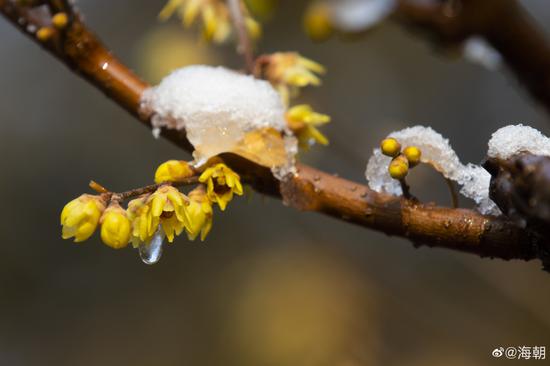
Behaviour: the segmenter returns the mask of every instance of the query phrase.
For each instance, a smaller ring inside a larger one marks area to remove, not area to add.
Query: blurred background
[[[0,218],[0,365],[211,365],[238,366],[473,365],[506,363],[489,355],[496,346],[550,346],[550,275],[542,271],[540,263],[481,259],[471,255],[445,250],[413,247],[410,242],[360,228],[313,213],[300,213],[259,195],[233,201],[225,214],[216,214],[212,233],[205,243],[187,241],[183,236],[167,249],[158,265],[145,266],[134,249],[114,251],[101,243],[97,235],[80,246],[60,239],[59,212],[66,202],[86,191],[90,178],[118,191],[151,183],[156,165],[171,158],[186,159],[190,157],[164,140],[155,140],[147,129],[0,18],[0,86],[0,155],[2,203]],[[334,121],[323,130],[331,140],[329,148],[315,147],[301,160],[328,171],[363,183],[366,162],[377,142],[391,131],[415,124],[429,125],[450,139],[463,162],[480,162],[492,132],[506,124],[522,122],[550,134],[549,117],[527,95],[507,71],[493,72],[462,60],[450,60],[435,52],[426,41],[389,22],[352,43],[335,39],[321,44],[310,43],[300,25],[305,1],[281,1],[275,16],[265,26],[260,52],[295,50],[327,66],[323,87],[307,89],[299,99],[332,116]],[[156,18],[165,0],[78,1],[86,21],[124,62],[150,83],[157,83],[168,71],[186,64],[200,63],[241,68],[241,61],[231,45],[216,48],[197,41],[197,33],[183,30],[176,19],[160,25]],[[441,178],[421,167],[411,175],[412,190],[423,199],[448,205],[448,194]],[[550,24],[550,7],[545,0],[527,0],[523,2],[540,24]]]

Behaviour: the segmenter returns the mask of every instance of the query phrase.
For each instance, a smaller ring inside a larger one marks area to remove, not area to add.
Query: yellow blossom
[[[180,235],[188,223],[188,216],[187,211],[188,199],[174,187],[166,185],[159,188],[148,198],[148,204],[151,208],[150,213],[152,217],[152,224],[161,223],[160,224],[170,243],[173,242],[174,237]]]
[[[54,27],[60,30],[65,28],[67,26],[69,19],[67,13],[61,12],[60,13],[56,13],[52,18],[52,23]]]
[[[186,228],[189,240],[195,240],[199,233],[202,242],[211,230],[212,224],[213,212],[211,203],[206,193],[204,185],[200,185],[189,193],[189,205],[187,209],[189,220],[189,224]]]
[[[403,155],[399,155],[393,159],[390,163],[388,167],[388,171],[390,175],[393,179],[399,180],[404,179],[408,172],[409,168],[409,164],[407,158]]]
[[[101,228],[101,232],[100,232],[102,241],[107,245],[115,249],[123,248],[127,246],[130,239],[131,229],[131,224],[124,209],[123,210],[117,202],[109,206],[102,215],[100,220]]]
[[[140,243],[149,243],[158,228],[158,221],[155,223],[151,214],[151,207],[147,203],[148,196],[144,196],[130,201],[128,204],[127,214],[128,218],[132,224],[131,238],[130,239],[134,248],[138,247]]]
[[[225,0],[169,0],[158,16],[162,20],[167,20],[177,11],[185,27],[191,27],[199,17],[202,21],[202,31],[204,39],[208,41],[213,41],[217,43],[223,43],[229,38],[232,29],[230,12]],[[251,17],[245,4],[241,3],[245,22],[245,26],[251,37],[256,39],[261,33],[261,28],[257,22]]]
[[[233,194],[242,195],[243,193],[243,189],[241,184],[239,175],[222,163],[219,163],[206,169],[199,178],[199,181],[207,184],[207,195],[211,201],[217,203],[222,211],[226,208],[228,202],[232,200]]]
[[[405,157],[406,157],[408,161],[410,166],[413,167],[420,163],[421,157],[421,151],[418,147],[414,146],[408,146],[408,147],[404,149],[403,153]]]
[[[383,154],[390,157],[395,157],[400,154],[401,150],[401,145],[396,139],[392,138],[387,138],[383,140],[382,140],[380,144],[380,147]]]
[[[74,242],[81,242],[87,239],[93,234],[97,227],[101,214],[105,208],[105,202],[103,198],[99,196],[84,194],[68,203],[63,209],[61,214],[62,236],[63,239],[68,239],[74,237]]]
[[[258,73],[263,75],[279,92],[286,105],[291,97],[297,95],[299,88],[310,85],[317,86],[322,84],[318,74],[325,74],[325,68],[321,65],[294,52],[279,52],[268,56],[264,56],[259,59],[259,68]]]
[[[194,170],[186,161],[169,160],[160,165],[157,169],[155,175],[155,183],[159,184],[165,182],[176,182],[181,181],[194,175]]]
[[[321,2],[319,3],[314,3],[307,8],[303,21],[305,30],[308,36],[315,41],[323,41],[331,37],[334,31],[331,19],[330,9],[327,4]]]
[[[329,142],[328,139],[316,127],[326,124],[330,122],[330,116],[316,112],[308,105],[304,104],[295,106],[289,109],[286,114],[287,126],[294,132],[298,139],[301,147],[309,147],[312,142],[316,142],[326,146]]]
[[[36,33],[36,35],[37,39],[42,42],[46,42],[52,38],[54,36],[55,32],[53,28],[47,27],[40,27]]]

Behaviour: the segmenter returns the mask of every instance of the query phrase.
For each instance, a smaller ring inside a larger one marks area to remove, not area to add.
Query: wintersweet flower
[[[194,175],[194,170],[187,162],[183,161],[174,160],[170,160],[161,164],[157,169],[155,175],[155,183],[159,184],[166,182],[176,182],[181,181]]]
[[[181,233],[188,224],[188,216],[187,212],[188,198],[172,186],[166,185],[157,189],[148,199],[148,204],[151,208],[149,214],[152,216],[151,221],[153,225],[160,224],[169,242],[173,242],[174,237],[180,235]]]
[[[146,195],[132,200],[128,203],[127,216],[132,225],[131,235],[130,240],[134,248],[136,248],[142,243],[148,243],[150,242],[158,227],[158,222],[155,223],[151,214],[151,207],[147,203],[149,195]]]
[[[306,58],[295,52],[280,52],[261,57],[258,66],[262,69],[257,72],[261,74],[278,90],[283,100],[287,105],[290,98],[298,94],[299,88],[305,87],[309,85],[318,86],[322,83],[318,74],[325,74],[325,69],[321,64]]]
[[[212,226],[213,212],[211,201],[209,199],[206,192],[205,186],[201,184],[189,193],[189,205],[187,209],[189,220],[189,224],[186,228],[189,240],[195,240],[198,235],[200,234],[201,241],[205,241],[204,240],[210,231]]]
[[[328,138],[321,133],[316,127],[329,123],[331,119],[328,115],[317,113],[308,105],[304,104],[295,106],[289,109],[286,114],[287,124],[290,129],[294,132],[298,139],[301,146],[306,148],[315,142],[325,145],[329,143]]]
[[[217,43],[223,43],[228,39],[231,33],[231,19],[229,10],[225,1],[221,0],[169,0],[158,16],[162,20],[166,20],[172,16],[177,10],[184,26],[191,27],[199,17],[203,22],[202,31],[204,39],[208,41],[213,41]],[[240,2],[244,13],[245,26],[249,34],[252,38],[256,38],[260,36],[261,32],[261,27],[250,15],[244,3]]]
[[[112,203],[104,212],[100,219],[101,229],[101,239],[105,244],[114,249],[120,249],[127,246],[131,235],[131,224],[124,209],[122,209],[118,203]]]
[[[84,194],[70,202],[63,208],[60,219],[62,227],[62,238],[67,239],[74,237],[74,242],[81,242],[89,238],[94,232],[98,225],[100,217],[105,208],[105,201],[101,196],[97,196],[86,194]]]
[[[223,163],[220,163],[206,169],[199,178],[199,182],[207,184],[207,197],[213,202],[217,203],[222,211],[226,208],[227,204],[232,200],[234,194],[241,195],[243,194],[243,189],[241,184],[239,175],[236,173]]]

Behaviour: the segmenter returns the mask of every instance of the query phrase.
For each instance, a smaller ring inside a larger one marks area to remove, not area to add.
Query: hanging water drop
[[[162,247],[165,235],[160,227],[154,235],[149,244],[145,243],[141,243],[139,246],[139,253],[142,260],[144,264],[151,265],[156,263],[160,260],[162,253]]]

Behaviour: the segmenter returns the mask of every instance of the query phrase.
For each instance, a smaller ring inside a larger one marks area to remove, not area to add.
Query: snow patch
[[[461,187],[460,193],[476,202],[479,211],[484,214],[500,214],[496,204],[489,199],[490,174],[480,166],[471,164],[463,165],[446,138],[429,127],[415,126],[392,132],[389,136],[398,140],[404,148],[413,145],[419,147],[422,152],[421,161],[430,164],[445,177],[458,183]],[[380,149],[376,148],[368,162],[365,174],[370,188],[378,192],[383,192],[395,195],[402,195],[402,190],[398,181],[391,178],[388,172],[388,168],[391,158],[383,155]]]
[[[384,20],[394,9],[397,4],[395,0],[333,0],[328,3],[331,14],[332,21],[337,28],[344,31],[353,32],[362,31],[371,27]]]
[[[180,68],[164,78],[158,86],[146,90],[143,94],[141,102],[141,111],[150,116],[155,137],[159,134],[161,128],[185,130],[188,139],[195,149],[194,156],[197,161],[204,161],[213,156],[229,151],[241,141],[247,132],[269,127],[286,134],[285,109],[279,95],[268,82],[221,67],[199,65]],[[296,152],[288,152],[292,157],[292,161]]]
[[[506,159],[523,152],[531,153],[535,155],[550,156],[550,139],[537,130],[531,127],[519,124],[517,125],[511,125],[501,128],[494,132],[488,144],[488,157],[495,158]]]
[[[492,47],[484,38],[478,37],[470,37],[465,42],[463,46],[463,55],[465,59],[473,63],[479,64],[489,70],[494,71],[500,68],[502,64],[502,55]]]

